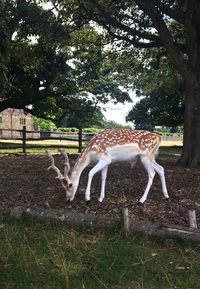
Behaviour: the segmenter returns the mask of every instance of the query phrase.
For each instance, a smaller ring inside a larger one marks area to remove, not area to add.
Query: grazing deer
[[[60,170],[55,166],[53,157],[48,151],[47,153],[51,161],[51,166],[49,167],[55,170],[66,192],[66,198],[71,201],[74,199],[79,183],[80,176],[83,170],[93,161],[97,162],[95,166],[90,170],[85,196],[86,201],[90,201],[90,191],[92,179],[97,172],[101,171],[101,192],[98,201],[102,202],[105,196],[105,187],[108,165],[116,161],[134,161],[139,157],[148,174],[148,182],[144,193],[139,202],[143,204],[147,198],[150,189],[156,172],[157,172],[160,178],[162,186],[162,190],[165,197],[167,200],[169,198],[166,186],[164,171],[163,167],[158,164],[155,160],[158,151],[160,140],[159,136],[151,132],[139,130],[121,129],[107,129],[95,135],[88,144],[84,151],[80,155],[73,168],[71,170],[70,167],[68,157],[64,151],[61,152],[65,159],[65,165],[64,174],[61,174]]]

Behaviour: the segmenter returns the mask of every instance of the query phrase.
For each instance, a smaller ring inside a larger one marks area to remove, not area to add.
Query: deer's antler
[[[50,170],[48,169],[52,169],[56,171],[57,175],[56,179],[57,178],[61,180],[65,179],[64,178],[64,176],[63,176],[58,168],[58,167],[55,166],[55,162],[53,157],[51,153],[48,151],[46,151],[47,156],[50,158],[51,164],[47,169]]]
[[[65,190],[66,196],[67,201],[69,198],[67,194],[68,189],[69,179],[67,175],[67,173],[69,170],[70,169],[69,162],[67,154],[63,151],[61,152],[63,156],[64,155],[66,162],[65,160],[64,166],[65,166],[64,170],[64,174],[61,173],[57,166],[55,166],[55,162],[53,157],[51,153],[48,151],[46,151],[47,156],[50,158],[51,164],[49,168],[48,166],[48,170],[51,169],[55,170],[57,174],[57,177],[60,181],[62,186]]]
[[[64,167],[64,177],[67,177],[67,175],[71,167],[70,167],[68,155],[63,149],[59,149],[59,151],[63,156],[65,160]]]

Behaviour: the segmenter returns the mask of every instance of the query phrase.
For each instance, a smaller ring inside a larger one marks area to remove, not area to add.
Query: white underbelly
[[[112,161],[127,161],[135,159],[136,156],[143,154],[145,154],[145,152],[142,153],[137,144],[128,144],[124,145],[118,145],[108,148],[107,147],[107,152]]]

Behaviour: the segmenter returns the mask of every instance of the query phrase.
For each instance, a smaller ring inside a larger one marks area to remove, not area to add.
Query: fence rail
[[[78,152],[81,152],[86,143],[91,139],[94,133],[83,133],[81,128],[77,133],[57,131],[50,131],[28,130],[26,129],[25,125],[22,130],[1,129],[0,143],[0,150],[15,149],[22,149],[22,153],[26,154],[28,148],[43,148],[47,149],[49,147],[53,148],[59,146],[57,144],[49,144],[47,143],[43,145],[35,143],[38,141],[46,141],[44,140],[51,141],[66,141],[70,144],[59,144],[60,147],[64,146],[62,147],[73,149],[77,149]],[[10,142],[2,142],[1,140],[10,140]],[[16,143],[13,142],[14,140],[22,142]],[[34,140],[34,143],[29,143]],[[74,142],[78,144],[74,145]]]

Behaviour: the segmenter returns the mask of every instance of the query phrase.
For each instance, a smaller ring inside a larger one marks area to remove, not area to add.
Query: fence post
[[[82,128],[79,128],[78,137],[78,152],[81,153],[82,149]]]
[[[22,141],[23,153],[26,154],[26,126],[23,126],[22,136],[23,135]]]

